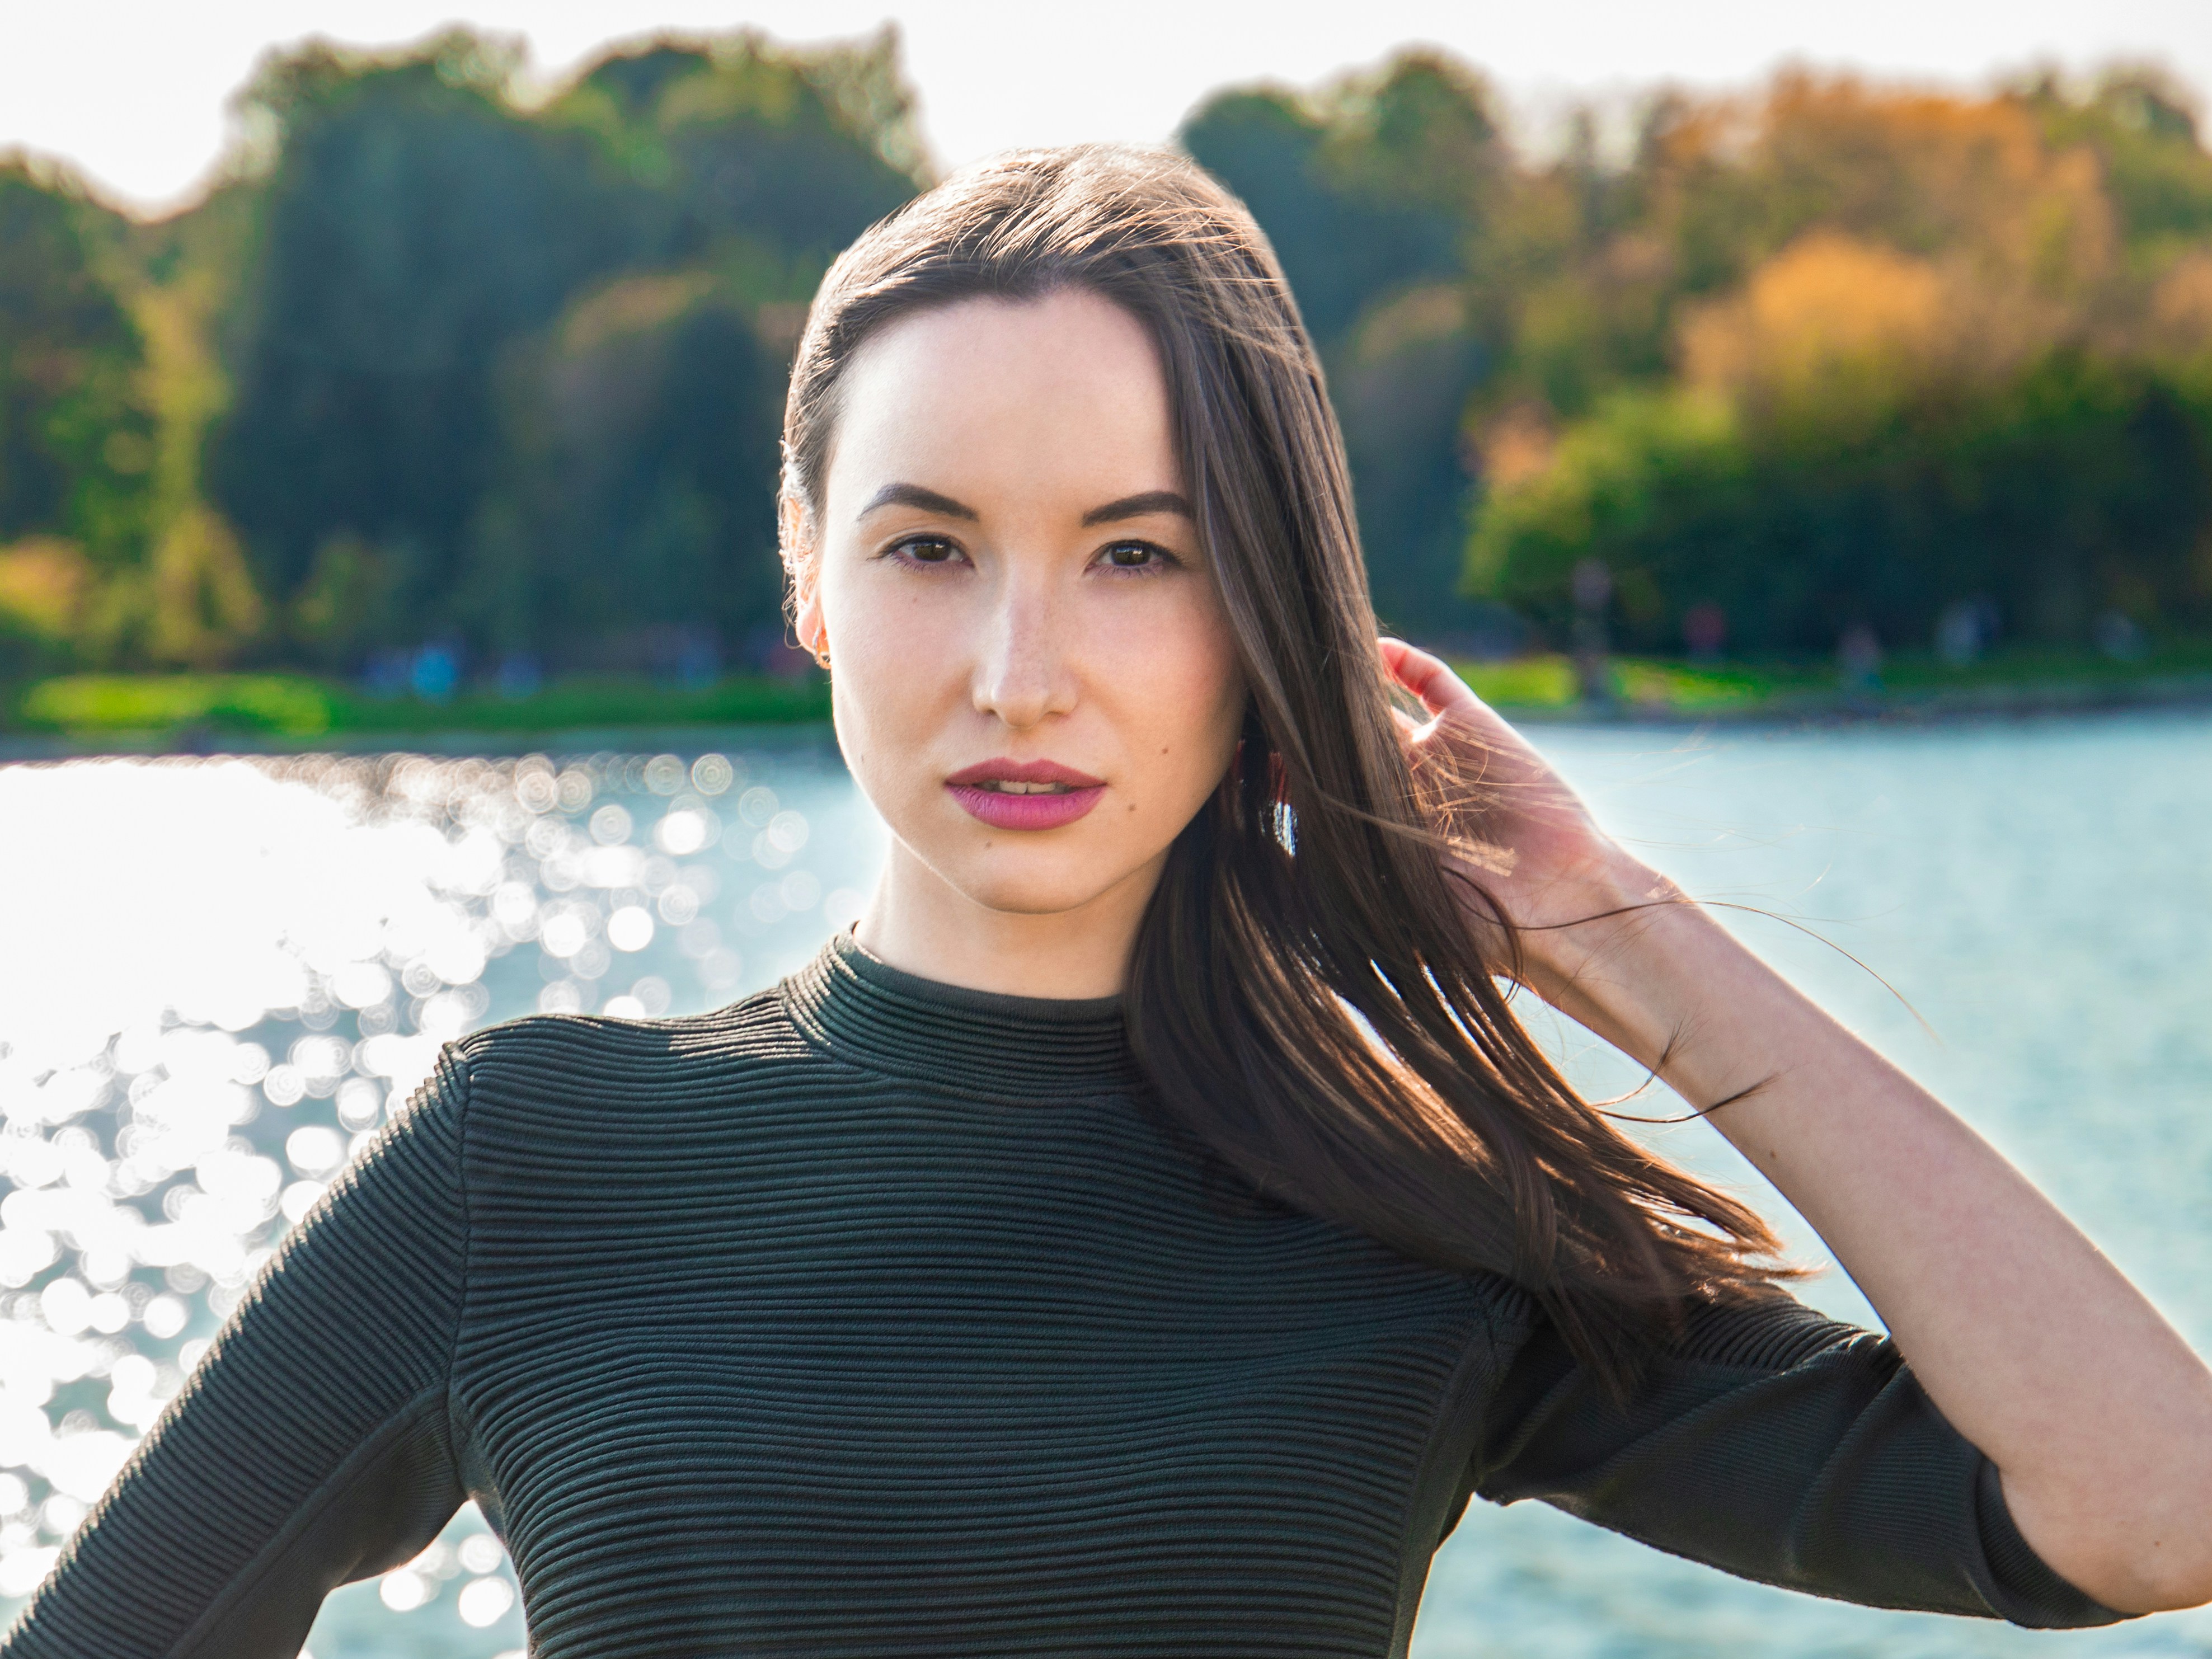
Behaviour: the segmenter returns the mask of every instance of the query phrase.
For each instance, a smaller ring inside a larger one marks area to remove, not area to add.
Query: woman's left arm
[[[1798,992],[1672,884],[1609,841],[1543,761],[1437,659],[1387,641],[1384,661],[1435,718],[1407,735],[1417,768],[1430,759],[1480,779],[1487,835],[1513,853],[1477,873],[1522,930],[1523,978],[1540,996],[1663,1078],[1711,1120],[1807,1218],[1864,1292],[1944,1418],[1996,1466],[2014,1525],[2051,1569],[2106,1606],[2126,1613],[2179,1608],[2212,1601],[2212,1373],[2136,1288],[2017,1170],[1941,1103]]]

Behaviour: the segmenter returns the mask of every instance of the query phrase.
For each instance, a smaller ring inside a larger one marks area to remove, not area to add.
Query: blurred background
[[[283,1235],[461,1031],[531,1011],[651,1017],[708,1007],[773,982],[859,912],[884,842],[828,737],[826,681],[784,636],[771,502],[786,368],[815,283],[842,245],[953,167],[1006,145],[1101,138],[1178,144],[1247,200],[1279,251],[1322,356],[1351,453],[1377,610],[1531,726],[1618,830],[1740,925],[1822,1000],[1939,1090],[2081,1218],[2202,1348],[2212,1348],[2212,162],[2203,125],[2212,39],[2196,5],[1620,5],[1124,6],[1093,17],[984,4],[519,5],[249,0],[194,9],[95,0],[0,15],[0,1613],[27,1595]],[[1539,1510],[1477,1510],[1438,1557],[1419,1655],[2212,1655],[2212,1615],[2057,1638],[1827,1605],[1732,1582]],[[512,1566],[471,1509],[418,1561],[332,1597],[310,1645],[319,1659],[513,1655],[526,1638]],[[1667,1152],[1783,1208],[1711,1135],[1653,1129]],[[1593,1091],[1638,1085],[1584,1035],[1548,1020],[1545,1037]],[[1874,1315],[1835,1273],[1810,1293],[1841,1316]]]
[[[6,21],[11,155],[0,167],[0,718],[23,730],[179,723],[297,731],[412,719],[360,700],[524,703],[589,675],[670,713],[819,712],[782,637],[769,501],[787,358],[825,262],[860,228],[976,152],[1080,134],[1180,144],[1248,201],[1278,248],[1325,359],[1352,453],[1376,605],[1387,623],[1468,658],[1524,659],[1494,684],[1503,701],[1729,706],[1828,692],[2127,680],[2212,667],[2212,177],[2191,68],[2212,62],[2185,8],[2057,26],[2032,9],[1952,8],[1948,25],[1876,7],[1823,27],[1831,62],[1740,8],[1547,8],[1545,28],[1472,9],[1399,8],[1412,45],[1308,12],[1275,27],[1239,6],[1178,27],[1018,27],[998,8],[940,5],[828,42],[733,27],[586,42],[614,9],[548,8],[548,64],[521,33],[457,25],[394,46],[295,33],[313,8],[246,6],[209,29],[173,18],[131,44],[126,74],[60,68],[117,54],[100,6]],[[483,714],[542,727],[594,713],[586,702]],[[406,22],[398,4],[351,8],[371,42]],[[82,678],[165,671],[201,677],[166,691]],[[1513,76],[1485,63],[1494,33]]]

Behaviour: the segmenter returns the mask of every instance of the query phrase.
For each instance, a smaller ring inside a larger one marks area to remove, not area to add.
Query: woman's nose
[[[1042,583],[1011,575],[1000,586],[985,623],[974,679],[974,707],[1017,729],[1029,728],[1075,707],[1078,679],[1062,631],[1066,613]]]

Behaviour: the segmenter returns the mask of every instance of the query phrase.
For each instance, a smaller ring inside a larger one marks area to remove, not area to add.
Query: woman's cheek
[[[844,595],[849,603],[842,613],[831,610],[832,694],[839,741],[867,798],[892,823],[906,820],[915,807],[934,805],[938,791],[929,767],[939,731],[963,702],[960,664],[948,649],[944,619],[902,598],[863,592]]]
[[[1145,797],[1187,819],[1201,806],[1228,767],[1241,726],[1245,692],[1225,617],[1210,598],[1185,593],[1146,614],[1131,612],[1098,629],[1093,638],[1111,654],[1115,696],[1125,746],[1149,781]]]
[[[933,592],[923,581],[885,580],[872,571],[857,580],[851,579],[828,595],[833,675],[846,683],[872,728],[893,729],[930,721],[950,689],[962,690],[966,660],[963,643],[973,625],[958,592]]]

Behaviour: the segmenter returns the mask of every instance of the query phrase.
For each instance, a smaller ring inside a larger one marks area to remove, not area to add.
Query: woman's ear
[[[799,641],[824,668],[830,664],[826,625],[820,601],[819,556],[812,516],[802,499],[786,492],[779,501],[780,549],[791,586],[793,626]]]

